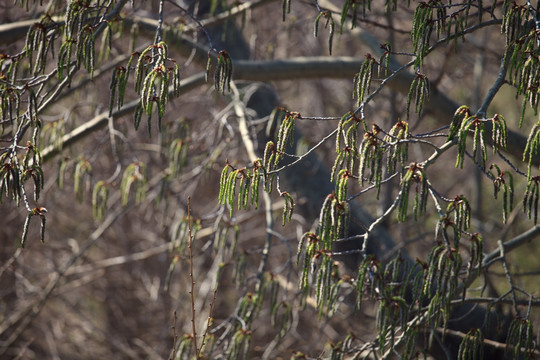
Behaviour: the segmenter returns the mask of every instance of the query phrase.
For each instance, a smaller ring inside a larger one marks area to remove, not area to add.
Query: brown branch
[[[55,156],[60,153],[62,149],[73,145],[80,140],[107,125],[109,117],[107,110],[62,137],[61,143],[62,147],[60,148],[54,145],[50,145],[44,148],[42,152],[42,161],[46,162],[50,160]],[[205,73],[200,73],[181,81],[180,90],[181,94],[187,92],[205,83]],[[121,117],[134,111],[140,100],[136,99],[126,104],[119,110],[114,111],[112,116],[114,120],[116,120]]]
[[[527,231],[508,241],[503,243],[504,251],[511,251],[516,248],[520,246],[524,243],[532,241],[534,239],[540,239],[540,225],[536,225]],[[487,267],[491,265],[495,261],[499,259],[501,252],[500,248],[498,248],[484,257],[483,263],[482,267]]]
[[[190,266],[189,278],[190,276],[190,291],[189,291],[191,303],[191,311],[192,319],[191,317],[192,329],[192,339],[194,348],[195,356],[197,360],[200,358],[200,351],[198,347],[197,340],[197,336],[195,320],[196,315],[194,295],[194,290],[195,286],[193,268],[193,239],[191,221],[191,199],[188,195],[187,213],[188,233],[189,264]]]
[[[483,339],[483,343],[488,346],[489,346],[498,350],[504,350],[508,347],[510,349],[514,349],[515,345],[503,343],[488,339]],[[457,337],[463,339],[468,335],[460,331],[438,327],[436,330],[440,333],[445,335],[449,335]],[[540,356],[540,351],[535,349],[532,353],[535,356]],[[527,351],[528,349],[522,348],[523,351]]]

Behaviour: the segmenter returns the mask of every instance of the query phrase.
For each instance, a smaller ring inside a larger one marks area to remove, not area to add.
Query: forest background
[[[540,28],[538,5],[528,1],[385,1],[173,1],[77,0],[23,1],[1,5],[0,46],[0,243],[0,355],[7,358],[140,358],[217,359],[330,358],[334,359],[387,358],[534,358],[539,356],[538,217],[540,124],[537,113],[540,78]]]

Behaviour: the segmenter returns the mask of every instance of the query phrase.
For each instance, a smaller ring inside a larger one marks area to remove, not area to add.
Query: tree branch
[[[47,162],[60,153],[62,149],[73,145],[78,141],[107,125],[109,117],[107,110],[62,137],[61,142],[62,146],[50,145],[44,148],[41,153],[43,162]],[[200,73],[181,81],[180,90],[181,94],[187,92],[205,83],[205,73]],[[134,111],[139,102],[138,98],[126,104],[119,110],[114,111],[112,116],[114,120],[119,118]]]
[[[536,225],[527,231],[508,241],[502,244],[505,251],[511,251],[520,246],[524,243],[532,241],[534,239],[540,239],[540,225]],[[483,262],[482,267],[486,268],[490,266],[495,261],[499,260],[501,252],[500,248],[497,249],[485,256]]]

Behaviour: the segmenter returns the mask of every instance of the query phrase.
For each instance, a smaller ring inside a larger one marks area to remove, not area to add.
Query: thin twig
[[[216,287],[214,290],[212,300],[209,305],[209,309],[208,313],[206,326],[202,336],[201,345],[201,353],[204,348],[209,331],[210,328],[212,324],[213,320],[212,316],[214,307],[217,297],[217,285],[216,283]],[[204,356],[209,356],[208,354]]]
[[[252,1],[248,1],[240,3],[239,4],[209,18],[201,20],[196,19],[197,26],[189,25],[185,26],[183,30],[185,32],[193,31],[200,28],[206,28],[218,25],[247,11],[247,10],[251,10],[268,3],[278,1],[276,0],[256,0]]]
[[[189,263],[190,267],[190,274],[189,272],[190,280],[190,291],[189,291],[191,303],[191,311],[192,335],[192,339],[194,348],[195,356],[197,360],[200,358],[200,351],[198,347],[197,340],[197,336],[195,319],[196,315],[194,296],[194,291],[195,285],[193,271],[193,252],[192,243],[193,239],[191,223],[191,197],[188,197],[187,212],[188,234]]]
[[[299,162],[303,160],[310,154],[318,148],[338,132],[339,128],[335,128],[331,133],[326,136],[304,154],[291,163],[290,163],[272,171],[269,171],[268,174],[274,174],[293,166]]]
[[[182,11],[187,15],[195,22],[196,22],[199,27],[204,33],[207,39],[210,49],[215,51],[215,49],[210,35],[208,31],[204,25],[202,24],[200,20],[196,18],[193,14],[185,9],[180,5],[174,1],[170,0],[167,1],[172,4]]]
[[[362,246],[362,253],[363,255],[367,254],[368,239],[370,234],[374,229],[379,224],[396,209],[403,195],[403,187],[402,187],[399,192],[391,206],[378,218],[371,224],[366,232]]]
[[[171,359],[175,360],[176,359],[177,349],[177,344],[178,336],[176,331],[177,317],[177,313],[178,312],[174,311],[173,318],[173,323],[172,327],[173,333],[173,347]]]
[[[497,243],[499,248],[502,265],[508,282],[510,287],[510,292],[511,292],[514,311],[516,316],[520,315],[519,314],[516,301],[515,287],[513,281],[512,277],[508,268],[505,255],[505,248],[502,241],[500,239]]]

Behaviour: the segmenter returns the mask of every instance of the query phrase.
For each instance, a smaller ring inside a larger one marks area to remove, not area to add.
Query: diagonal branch
[[[46,162],[50,160],[61,152],[62,148],[70,147],[82,139],[107,125],[109,117],[107,110],[62,137],[61,141],[62,147],[59,147],[53,144],[48,146],[42,150],[42,161]],[[181,93],[187,92],[205,83],[205,73],[201,73],[190,77],[181,82],[180,89]],[[112,116],[114,120],[119,118],[134,111],[140,101],[137,99],[126,104],[119,110],[114,111]]]
[[[508,241],[502,244],[504,251],[511,251],[520,246],[524,243],[529,242],[535,239],[540,240],[540,225],[536,225],[527,231]],[[501,249],[497,247],[497,249],[485,256],[483,262],[482,267],[486,268],[496,261],[500,259]]]

